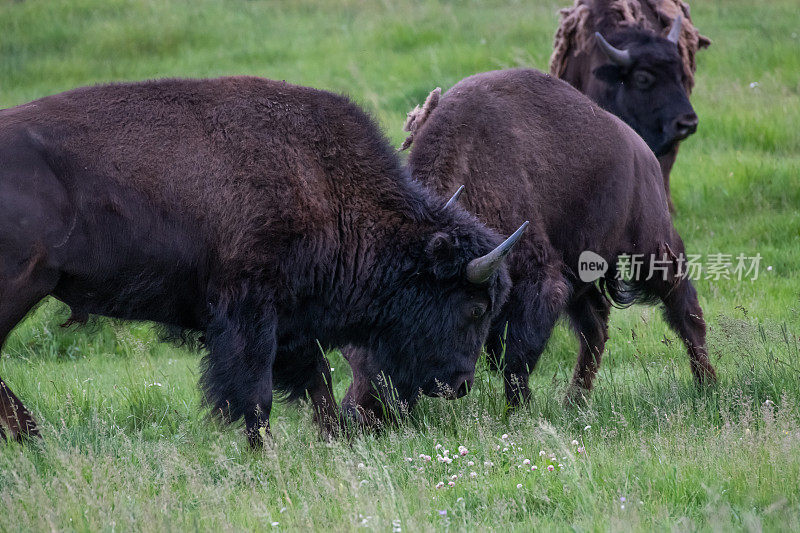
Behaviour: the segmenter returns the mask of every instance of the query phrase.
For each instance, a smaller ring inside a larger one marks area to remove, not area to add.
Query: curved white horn
[[[474,259],[468,263],[466,270],[466,276],[469,281],[474,284],[482,284],[487,282],[500,266],[505,258],[510,252],[521,236],[529,224],[526,220],[516,231],[495,249],[485,255]]]
[[[671,27],[666,39],[673,43],[677,45],[679,41],[680,36],[682,27],[682,21],[683,17],[679,14],[674,20]]]
[[[615,64],[626,67],[631,65],[632,61],[630,57],[630,52],[627,50],[621,50],[616,48],[606,41],[604,37],[599,32],[595,32],[595,36],[599,46],[610,60]]]

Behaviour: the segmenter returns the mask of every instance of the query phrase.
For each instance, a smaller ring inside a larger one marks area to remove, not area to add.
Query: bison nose
[[[461,381],[456,390],[456,398],[460,398],[466,396],[473,386],[474,374],[469,376],[465,376]]]
[[[684,139],[696,132],[698,124],[698,116],[693,112],[684,114],[675,119],[674,124],[673,124],[676,137],[676,140]]]

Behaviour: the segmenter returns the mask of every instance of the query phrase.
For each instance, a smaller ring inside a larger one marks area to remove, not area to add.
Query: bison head
[[[689,101],[683,81],[683,67],[677,44],[681,29],[681,16],[674,21],[668,36],[664,39],[646,31],[634,29],[621,31],[609,36],[608,41],[599,33],[595,34],[598,46],[608,62],[593,70],[594,77],[603,85],[592,96],[602,107],[621,118],[641,136],[658,157],[670,151],[675,143],[695,133],[699,121]]]
[[[398,400],[410,406],[422,394],[455,398],[465,395],[472,385],[476,363],[492,320],[504,302],[511,284],[504,259],[526,228],[527,222],[500,245],[499,238],[460,208],[446,209],[449,220],[435,231],[411,236],[410,252],[403,264],[394,265],[397,275],[383,287],[384,298],[377,302],[379,315],[370,329],[369,337],[362,345],[370,354],[370,379],[384,398]]]

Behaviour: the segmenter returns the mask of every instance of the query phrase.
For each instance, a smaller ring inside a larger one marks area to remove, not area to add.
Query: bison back
[[[667,232],[670,222],[657,160],[641,138],[619,119],[603,110],[566,83],[535,70],[516,69],[483,73],[464,79],[449,90],[416,134],[410,160],[414,176],[445,196],[464,183],[467,191],[463,202],[487,224],[505,233],[512,231],[521,221],[531,219],[559,250],[592,249],[601,253],[603,244],[636,239],[644,224],[656,226],[656,232]]]

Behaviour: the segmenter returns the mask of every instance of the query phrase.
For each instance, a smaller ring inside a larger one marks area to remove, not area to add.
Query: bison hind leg
[[[58,280],[58,272],[45,267],[45,254],[43,250],[35,253],[29,259],[20,261],[11,250],[5,250],[0,259],[0,349],[10,332],[40,300],[53,290]],[[0,433],[20,441],[25,437],[35,437],[40,435],[34,418],[24,405],[0,378]]]
[[[39,431],[36,423],[33,417],[27,409],[8,387],[2,379],[0,379],[0,423],[0,439],[4,439],[8,437],[19,441],[29,437],[39,437]],[[8,435],[5,434],[7,429]]]
[[[664,305],[664,317],[671,328],[684,343],[689,357],[692,372],[696,382],[701,385],[716,383],[716,373],[709,359],[706,343],[706,325],[694,286],[689,279],[682,279],[675,285],[658,284],[656,289]]]
[[[680,260],[684,252],[683,244],[673,229],[670,244],[665,242],[653,247],[658,251],[650,255],[644,254],[647,260],[643,266],[642,272],[648,274],[649,279],[643,279],[631,284],[636,295],[635,302],[653,304],[659,301],[663,304],[663,314],[667,323],[683,342],[686,348],[695,380],[700,384],[712,383],[716,382],[716,374],[708,355],[706,344],[706,325],[695,288],[685,273],[686,266]],[[655,258],[659,260],[658,267],[667,266],[662,270],[657,270],[649,262]]]
[[[570,300],[567,309],[571,324],[579,341],[579,352],[571,384],[565,400],[566,404],[574,404],[583,399],[586,392],[590,391],[601,361],[608,335],[608,322],[611,304],[595,285],[588,285]]]
[[[212,413],[229,423],[244,418],[247,436],[252,446],[256,447],[262,444],[261,431],[269,431],[269,416],[273,401],[273,369],[276,353],[276,337],[277,317],[271,298],[260,295],[258,290],[251,289],[246,285],[239,290],[222,294],[210,309],[212,317],[205,331],[205,345],[208,351],[202,365],[201,385],[207,402],[212,407]]]

